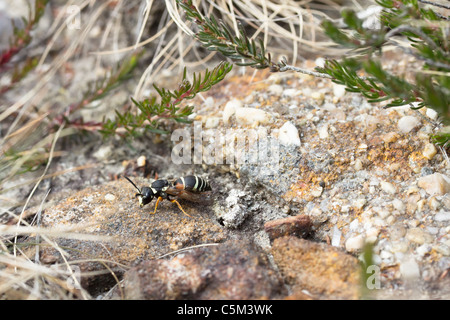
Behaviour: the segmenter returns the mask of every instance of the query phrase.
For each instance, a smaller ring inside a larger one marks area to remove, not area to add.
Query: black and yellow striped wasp
[[[135,196],[139,199],[139,204],[141,208],[152,201],[155,197],[157,200],[153,214],[155,214],[159,203],[163,200],[168,200],[173,203],[176,203],[182,212],[186,215],[192,217],[186,213],[177,200],[178,198],[194,202],[201,202],[210,198],[210,192],[212,189],[207,180],[195,175],[189,175],[184,177],[179,178],[173,182],[169,182],[169,180],[163,179],[159,179],[152,182],[149,186],[145,186],[139,189],[132,180],[125,176],[124,176],[138,191]]]

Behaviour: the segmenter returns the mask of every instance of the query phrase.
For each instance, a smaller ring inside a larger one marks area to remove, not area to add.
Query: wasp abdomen
[[[195,192],[201,192],[208,191],[212,190],[211,187],[208,182],[204,179],[200,177],[193,175],[188,175],[190,176],[181,177],[175,181],[174,186],[177,189],[190,191]]]

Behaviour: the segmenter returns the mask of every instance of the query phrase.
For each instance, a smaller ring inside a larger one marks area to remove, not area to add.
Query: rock
[[[397,192],[396,187],[391,183],[385,181],[381,181],[380,184],[381,189],[385,192],[387,193],[394,194]]]
[[[272,94],[277,96],[281,96],[283,92],[283,86],[282,86],[278,84],[273,84],[268,87],[268,91]]]
[[[365,242],[365,237],[362,235],[356,235],[358,236],[351,237],[347,239],[345,243],[345,247],[348,252],[357,252],[361,250],[364,246]]]
[[[415,228],[411,228],[407,230],[406,235],[406,239],[417,244],[421,245],[425,243],[428,243],[433,241],[433,237],[425,231],[422,229],[417,227]]]
[[[223,121],[225,125],[227,125],[232,115],[233,116],[235,113],[236,109],[241,108],[242,108],[242,102],[236,99],[234,99],[232,100],[227,102],[224,108],[223,115]]]
[[[403,213],[405,209],[405,204],[399,199],[394,199],[392,202],[393,208],[397,210],[401,213]]]
[[[205,122],[205,128],[207,129],[211,129],[216,128],[219,124],[220,122],[220,118],[216,117],[208,117]]]
[[[403,116],[398,122],[398,128],[401,132],[405,134],[408,133],[420,125],[420,120],[417,118],[413,116]]]
[[[328,128],[328,124],[324,124],[326,125],[322,125],[318,130],[319,138],[322,139],[327,139],[329,137]]]
[[[392,132],[387,133],[381,136],[382,140],[386,143],[390,143],[394,142],[398,140],[400,136],[399,135],[397,132],[392,131]]]
[[[289,89],[285,89],[282,93],[282,96],[286,97],[290,97],[291,98],[296,96],[300,94],[301,92],[300,90],[293,88],[287,88]]]
[[[237,108],[235,111],[236,120],[238,124],[243,125],[250,125],[267,124],[271,122],[273,118],[271,114],[263,110],[254,108],[244,107],[242,108]]]
[[[116,198],[116,196],[112,194],[109,193],[105,195],[104,199],[108,201],[114,201]]]
[[[435,110],[428,108],[426,108],[426,115],[432,120],[436,120],[438,118],[438,114]]]
[[[430,160],[436,155],[437,151],[437,150],[434,144],[430,143],[427,143],[425,146],[423,152],[422,150],[422,154],[426,159]]]
[[[290,236],[275,239],[272,248],[272,252],[274,260],[286,282],[292,287],[293,294],[306,290],[319,299],[358,299],[360,296],[360,266],[358,260],[354,257],[341,251],[337,248],[323,243],[318,243]]]
[[[93,153],[93,156],[99,161],[107,161],[110,157],[113,150],[112,146],[108,145],[103,145],[105,146],[101,146],[98,150]]]
[[[176,205],[166,201],[160,202],[156,214],[152,214],[154,209],[154,202],[141,209],[134,196],[137,191],[124,178],[111,182],[86,188],[77,192],[72,192],[69,197],[59,201],[56,205],[47,208],[42,216],[42,227],[60,231],[62,238],[53,237],[53,241],[70,254],[64,258],[75,267],[79,267],[81,274],[81,285],[93,295],[100,293],[99,291],[112,286],[116,283],[116,279],[112,276],[111,269],[119,278],[123,273],[123,269],[117,267],[116,263],[128,265],[139,259],[154,259],[168,252],[199,244],[221,242],[226,238],[222,228],[208,218],[202,218],[211,214],[212,208],[181,201],[182,206],[193,218],[186,217]],[[50,246],[42,246],[40,255],[50,257],[57,257],[51,259],[52,263],[65,263],[59,251]],[[135,178],[134,183],[140,186],[149,182]],[[65,235],[64,229],[70,231],[72,236]],[[110,263],[98,262],[99,261],[110,261]]]
[[[434,249],[440,253],[445,256],[450,256],[450,249],[447,245],[443,244],[439,244],[434,247]]]
[[[323,191],[323,187],[320,185],[315,185],[311,187],[310,192],[311,196],[315,198],[320,197],[322,195]]]
[[[418,182],[418,186],[423,189],[429,194],[433,196],[434,195],[443,195],[448,192],[450,191],[450,186],[449,179],[445,176],[439,173],[435,173],[419,178]]]
[[[400,263],[399,269],[403,279],[409,281],[413,281],[418,280],[420,276],[420,272],[419,267],[417,263],[414,259],[410,258],[412,259],[406,259]]]
[[[272,241],[277,238],[284,236],[290,235],[295,236],[301,238],[305,237],[311,232],[312,222],[309,216],[303,215],[294,216],[275,220],[273,220],[265,223],[264,226],[265,231],[268,235],[270,240]]]
[[[450,212],[448,212],[440,211],[434,215],[434,220],[439,222],[450,221]]]
[[[239,227],[243,223],[245,219],[249,214],[249,212],[243,204],[242,202],[244,197],[246,197],[246,194],[243,190],[233,189],[229,191],[228,197],[224,200],[228,209],[220,215],[219,219],[223,224],[227,228],[235,229]]]
[[[293,122],[287,121],[280,129],[278,138],[281,144],[288,145],[300,146],[302,144],[301,143],[298,131],[294,124],[291,123]]]
[[[355,160],[354,165],[354,169],[357,171],[361,170],[363,168],[363,164],[361,158],[360,160],[359,158]]]
[[[141,299],[174,299],[178,300],[183,299],[215,300],[220,299],[240,300],[255,299],[274,299],[283,297],[287,294],[281,279],[271,267],[267,258],[257,247],[244,240],[233,240],[214,246],[195,248],[176,256],[169,260],[161,259],[144,261],[127,271],[124,276],[123,287],[124,298],[120,296],[120,291],[116,288],[113,298],[122,298],[134,300]]]
[[[310,97],[315,100],[317,101],[318,105],[322,105],[324,101],[325,98],[325,94],[323,92],[317,91],[315,91],[311,93]]]
[[[346,91],[346,87],[344,85],[340,85],[335,83],[333,83],[333,94],[335,98],[339,99],[345,95]]]
[[[137,166],[140,167],[145,167],[146,163],[147,163],[146,158],[147,157],[143,155],[139,157],[138,157],[136,161]]]
[[[331,243],[331,245],[335,247],[339,247],[340,246],[340,242],[342,233],[337,226],[334,226],[333,229]]]

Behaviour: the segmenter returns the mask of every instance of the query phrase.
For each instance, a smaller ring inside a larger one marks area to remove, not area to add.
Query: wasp
[[[184,210],[177,200],[179,198],[194,202],[201,202],[205,200],[209,200],[210,194],[205,192],[211,191],[212,189],[210,185],[206,179],[193,175],[188,175],[190,176],[181,177],[171,183],[169,180],[161,179],[153,181],[149,187],[145,186],[140,189],[128,177],[124,176],[138,191],[135,196],[139,199],[139,204],[141,208],[156,198],[155,208],[153,214],[155,214],[159,203],[163,200],[168,200],[173,203],[175,203],[184,214],[190,217]]]

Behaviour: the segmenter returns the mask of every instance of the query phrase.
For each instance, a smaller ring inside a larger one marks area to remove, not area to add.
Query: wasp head
[[[141,193],[137,193],[136,196],[139,200],[139,204],[141,208],[142,207],[149,203],[153,200],[154,194],[150,187],[143,187],[140,192]]]
[[[124,176],[138,191],[138,193],[136,193],[135,197],[139,199],[139,203],[140,207],[142,207],[147,204],[151,202],[154,196],[154,194],[151,188],[147,187],[143,187],[142,190],[137,187],[134,183],[134,182],[129,179],[128,177]]]

